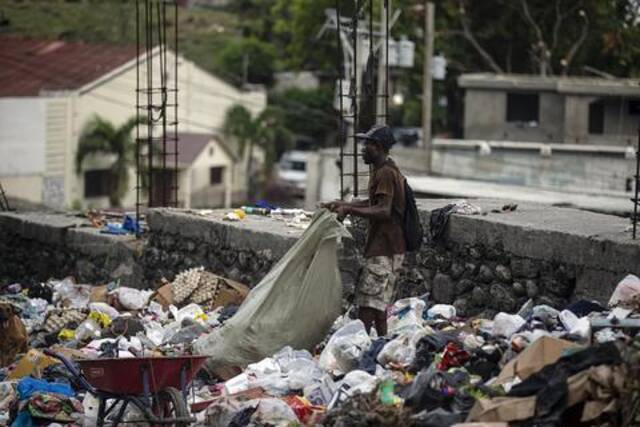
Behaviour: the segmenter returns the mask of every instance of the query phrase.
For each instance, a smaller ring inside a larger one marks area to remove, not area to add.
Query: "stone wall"
[[[102,283],[119,279],[124,286],[142,287],[142,268],[137,259],[143,244],[130,236],[112,236],[100,234],[98,230],[89,227],[86,220],[68,215],[36,213],[2,213],[0,220],[0,284],[45,281],[51,278],[61,278],[72,275],[77,281],[84,283]]]
[[[452,200],[422,200],[419,205],[426,232],[425,244],[419,253],[408,255],[406,265],[397,287],[397,297],[421,295],[428,292],[436,302],[455,304],[461,314],[468,315],[498,311],[515,311],[528,299],[558,307],[578,298],[588,298],[606,302],[618,281],[628,273],[640,274],[640,241],[631,241],[624,218],[527,203],[519,205],[515,212],[493,213],[502,207],[503,202],[488,200],[473,201],[488,214],[473,216],[452,214],[442,239],[436,242],[429,238],[429,223],[431,212]],[[0,214],[0,225],[6,238],[0,244],[0,279],[17,281],[74,275],[81,281],[99,283],[118,278],[128,286],[150,287],[162,277],[170,279],[185,269],[201,265],[213,272],[253,286],[261,279],[298,239],[302,231],[266,217],[250,216],[238,223],[222,221],[225,211],[216,211],[206,216],[170,209],[155,209],[146,217],[151,230],[146,240],[136,241],[132,238],[101,235],[94,229],[82,227],[83,220],[57,215]],[[352,294],[362,260],[361,250],[365,237],[365,224],[357,220],[351,228],[354,239],[343,242],[339,256],[346,301]]]
[[[259,281],[296,241],[301,231],[291,229],[287,230],[285,226],[265,217],[249,217],[243,223],[234,223],[221,221],[225,211],[216,211],[212,217],[205,217],[168,209],[156,209],[148,215],[147,220],[152,231],[143,258],[146,280],[152,282],[164,277],[170,280],[178,273],[189,268],[203,266],[210,271],[251,286],[256,285]]]

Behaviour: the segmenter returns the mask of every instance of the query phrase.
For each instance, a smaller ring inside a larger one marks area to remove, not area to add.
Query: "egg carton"
[[[57,332],[64,328],[67,325],[71,323],[80,323],[87,318],[87,314],[79,310],[71,309],[67,309],[63,310],[57,310],[50,313],[44,324],[44,330],[48,333],[52,333]]]
[[[214,301],[218,295],[220,279],[215,275],[205,271],[201,273],[200,280],[197,288],[189,298],[190,303],[203,304],[207,302]]]
[[[200,277],[205,268],[201,267],[197,267],[195,268],[189,269],[179,273],[171,284],[171,288],[174,302],[180,304],[188,299],[198,287],[200,281]]]

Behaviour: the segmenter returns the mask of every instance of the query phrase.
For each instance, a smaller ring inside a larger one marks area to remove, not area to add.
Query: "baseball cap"
[[[376,124],[370,128],[367,132],[363,133],[358,133],[355,135],[357,139],[370,140],[379,142],[388,149],[392,147],[396,143],[395,139],[391,130],[388,126],[384,125]]]

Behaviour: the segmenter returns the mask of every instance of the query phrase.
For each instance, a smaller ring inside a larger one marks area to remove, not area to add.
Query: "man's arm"
[[[353,208],[365,207],[369,206],[369,199],[365,200],[357,200],[352,202],[348,202],[339,200],[332,201],[332,202],[323,203],[319,206],[329,209],[333,212],[337,212],[338,208],[346,206],[355,207]]]
[[[385,195],[380,195],[375,198],[374,204],[370,206],[369,205],[363,206],[351,204],[341,206],[337,209],[338,217],[344,217],[347,215],[352,215],[368,219],[386,220],[391,219],[392,213],[392,197]]]

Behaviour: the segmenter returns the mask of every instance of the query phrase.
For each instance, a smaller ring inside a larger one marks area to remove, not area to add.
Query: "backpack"
[[[423,228],[420,219],[413,190],[409,185],[406,179],[404,179],[405,203],[405,212],[403,222],[403,229],[407,252],[414,252],[420,250],[423,240]]]

